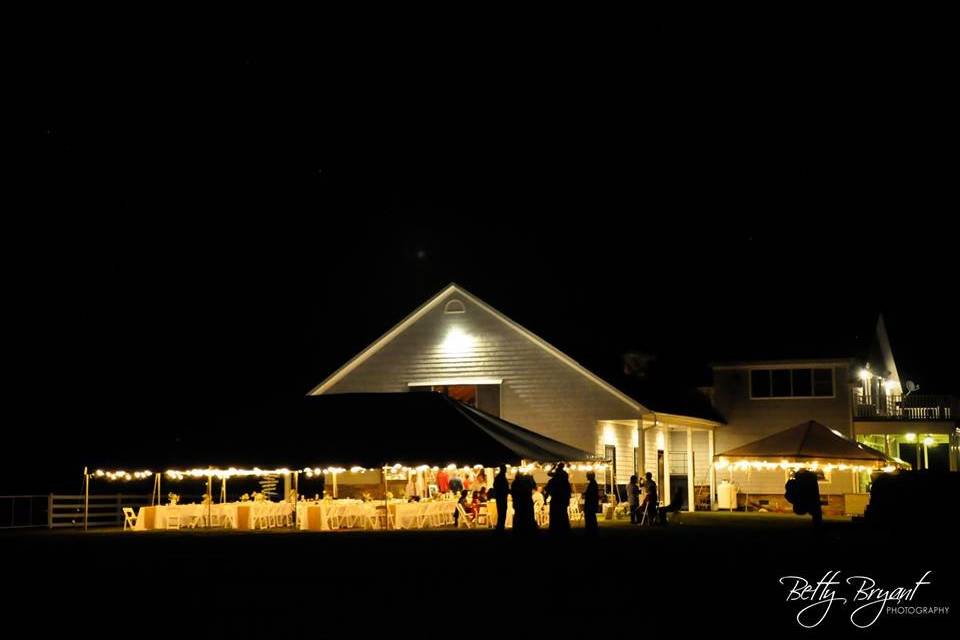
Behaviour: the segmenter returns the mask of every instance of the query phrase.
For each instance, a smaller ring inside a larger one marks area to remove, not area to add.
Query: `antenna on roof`
[[[904,396],[905,397],[909,396],[911,393],[920,389],[919,385],[915,384],[912,380],[906,380],[905,385],[907,392]]]

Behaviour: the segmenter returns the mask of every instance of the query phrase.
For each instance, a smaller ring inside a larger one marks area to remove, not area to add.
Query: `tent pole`
[[[384,494],[385,514],[385,530],[389,530],[389,501],[387,493],[387,487],[386,474],[385,469],[381,466],[381,472],[382,486]]]
[[[212,475],[208,474],[207,494],[208,502],[208,512],[207,525],[208,529],[211,525],[212,509]]]
[[[84,531],[87,531],[88,525],[89,494],[89,477],[88,468],[84,466]]]

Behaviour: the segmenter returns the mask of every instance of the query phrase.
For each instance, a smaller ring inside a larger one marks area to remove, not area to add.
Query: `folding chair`
[[[467,528],[473,528],[475,523],[474,524],[465,510],[464,511],[463,505],[458,502],[456,506],[459,515],[458,520],[458,528],[461,524]]]
[[[181,526],[180,514],[174,514],[172,515],[167,515],[166,520],[166,529],[173,529],[180,530]]]
[[[645,503],[640,524],[641,526],[650,525],[657,523],[659,523],[659,515],[658,502],[654,501]]]
[[[128,507],[123,507],[122,510],[125,518],[124,525],[124,531],[129,527],[131,529],[135,529],[137,520],[137,517],[134,512],[132,508]]]

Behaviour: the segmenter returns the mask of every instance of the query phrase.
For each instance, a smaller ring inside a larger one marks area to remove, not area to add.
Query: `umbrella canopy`
[[[825,464],[842,464],[881,467],[892,466],[903,467],[904,463],[894,459],[877,450],[853,441],[824,425],[815,421],[808,421],[717,455],[718,459],[775,462],[785,461],[793,463],[821,462]]]

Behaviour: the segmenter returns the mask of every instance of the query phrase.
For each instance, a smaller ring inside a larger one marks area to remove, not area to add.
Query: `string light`
[[[886,473],[894,472],[898,466],[891,465],[879,466],[827,463],[823,463],[819,461],[801,462],[791,462],[785,459],[778,462],[747,460],[732,461],[722,458],[714,463],[715,469],[720,470],[729,469],[737,471],[756,470],[794,470],[806,468],[816,471],[821,468],[828,473],[835,469],[842,471],[869,472],[880,470]],[[902,467],[907,465],[900,460],[895,459]]]
[[[122,470],[110,471],[106,471],[99,469],[92,474],[96,477],[112,481],[128,481],[145,479],[155,475],[152,471],[147,470],[130,472]]]

